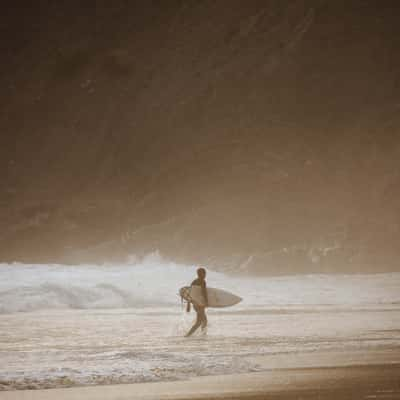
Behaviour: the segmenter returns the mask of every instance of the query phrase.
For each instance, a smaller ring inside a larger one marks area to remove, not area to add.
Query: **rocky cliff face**
[[[1,117],[1,205],[0,260],[75,262],[125,260],[130,253],[140,255],[156,250],[176,260],[263,273],[282,273],[344,271],[378,271],[398,269],[400,230],[400,142],[399,138],[400,114],[400,38],[395,1],[366,1],[330,2],[317,0],[265,1],[173,1],[55,2],[48,0],[29,6],[10,2],[2,18],[2,51],[0,107]]]

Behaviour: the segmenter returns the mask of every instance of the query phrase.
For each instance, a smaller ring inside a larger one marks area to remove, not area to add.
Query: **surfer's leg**
[[[202,308],[200,313],[201,321],[201,325],[203,331],[207,326],[208,321],[207,318],[205,311],[205,308]]]
[[[185,336],[185,337],[189,337],[190,336],[201,326],[202,322],[202,321],[199,308],[198,309],[195,305],[194,308],[196,312],[197,315],[195,324],[192,327],[189,331]]]

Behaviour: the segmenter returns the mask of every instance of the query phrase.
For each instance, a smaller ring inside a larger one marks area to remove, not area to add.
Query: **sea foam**
[[[177,294],[180,287],[189,284],[195,277],[197,267],[178,264],[165,260],[156,253],[127,265],[78,265],[72,266],[51,264],[0,264],[0,313],[8,313],[46,309],[83,309],[160,307],[176,305],[180,300]],[[387,304],[400,303],[400,273],[389,273],[373,275],[303,275],[279,277],[256,277],[231,276],[209,270],[207,278],[209,286],[223,288],[241,296],[244,300],[239,307],[269,307],[274,308],[302,306],[325,306]]]

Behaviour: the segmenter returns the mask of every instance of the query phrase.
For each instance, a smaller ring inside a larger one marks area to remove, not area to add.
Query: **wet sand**
[[[245,399],[249,400],[270,399],[400,399],[400,364],[388,364],[330,367],[277,369],[263,372],[194,378],[186,381],[130,384],[39,390],[9,391],[0,393],[0,400],[106,400],[170,400],[174,399],[178,400]]]

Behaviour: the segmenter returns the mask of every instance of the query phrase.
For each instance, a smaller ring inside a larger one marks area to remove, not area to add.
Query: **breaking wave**
[[[80,265],[74,266],[39,264],[0,264],[0,313],[9,313],[53,308],[68,309],[122,308],[161,307],[175,305],[180,301],[177,295],[179,288],[189,283],[194,278],[196,267],[178,264],[164,260],[156,253],[127,265]],[[210,270],[207,278],[210,286],[223,288],[239,295],[245,300],[239,305],[247,310],[249,306],[276,308],[307,306],[393,304],[400,304],[400,273],[394,273],[371,275],[305,275],[262,278],[230,276]]]

